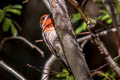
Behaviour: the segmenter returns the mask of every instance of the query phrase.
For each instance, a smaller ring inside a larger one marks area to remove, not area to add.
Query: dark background
[[[35,39],[36,40],[42,39],[41,32],[39,25],[39,20],[41,15],[46,13],[48,14],[50,13],[48,9],[45,7],[44,3],[40,0],[31,0],[27,3],[24,4],[22,2],[24,1],[20,0],[0,0],[0,8],[2,8],[10,4],[21,4],[23,5],[22,14],[23,15],[19,16],[13,15],[12,18],[13,19],[17,21],[20,25],[22,29],[23,30],[19,31],[19,35],[24,37],[32,43],[36,45],[45,52],[45,57],[43,58],[42,59],[41,54],[36,51],[37,50],[32,49],[26,44],[23,41],[19,40],[10,40],[5,43],[1,51],[0,52],[0,58],[9,65],[24,76],[26,78],[29,80],[40,80],[41,72],[39,72],[27,66],[26,64],[30,64],[38,68],[41,67],[43,67],[45,62],[49,57],[51,53],[50,53],[48,49],[44,43],[35,43]],[[86,60],[90,69],[94,69],[104,64],[106,61],[104,60],[102,55],[99,55],[99,52],[97,48],[89,41],[86,45],[84,49]],[[113,57],[117,55],[117,47],[114,42],[114,39],[109,36],[113,34],[111,33],[104,37],[101,37],[109,51],[112,55]],[[96,17],[99,15],[98,10],[99,9],[95,3],[93,3],[89,0],[89,1],[85,7],[84,8],[85,11],[92,17]],[[0,80],[17,80],[14,76],[9,73],[1,68],[0,69]],[[10,32],[6,33],[3,33],[0,29],[0,40],[4,39],[3,38],[11,36],[11,34]],[[67,5],[69,5],[68,10],[70,14],[77,12],[74,8],[74,7],[69,4],[67,1]],[[57,61],[53,66],[55,70],[59,71],[60,69],[61,71],[61,64]],[[80,6],[83,0],[77,0],[79,1],[79,4]],[[75,25],[74,28],[76,28]],[[78,24],[80,24],[79,22]],[[40,70],[42,70],[41,68]]]

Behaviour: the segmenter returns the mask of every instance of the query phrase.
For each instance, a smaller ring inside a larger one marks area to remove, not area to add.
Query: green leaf
[[[59,74],[56,75],[57,78],[62,78],[67,76],[63,73]]]
[[[62,69],[64,70],[62,71],[67,73],[69,71],[66,69]]]
[[[18,33],[16,28],[15,27],[13,23],[11,23],[11,32],[13,36],[17,36]]]
[[[112,19],[110,19],[106,20],[107,25],[108,24],[111,24],[112,23]]]
[[[101,21],[103,21],[111,17],[107,14],[108,15],[105,15],[101,17]]]
[[[98,19],[102,21],[106,21],[107,24],[111,24],[112,22],[112,20],[110,16],[106,10],[100,10],[101,13],[103,13],[103,15],[98,17]]]
[[[64,73],[59,73],[55,76],[59,79],[62,80],[74,80],[73,76],[68,74],[70,73],[66,70],[68,69],[63,69],[62,72]]]
[[[3,24],[2,23],[2,28],[3,32],[7,32],[8,31],[10,26],[12,22],[11,23],[11,19],[7,18],[5,18]]]
[[[81,26],[80,24],[80,28],[79,26],[75,31],[76,34],[80,34],[79,33],[86,30],[87,29],[87,25],[84,21]]]
[[[18,9],[22,9],[22,6],[20,5],[13,5],[12,8]]]
[[[4,18],[5,14],[3,10],[1,8],[0,11],[0,24]]]
[[[108,14],[109,13],[105,10],[99,10],[100,13],[104,14]]]
[[[6,12],[6,10],[11,8],[11,5],[7,5],[9,6],[5,6],[3,9],[4,12]]]
[[[6,12],[10,12],[18,15],[21,15],[21,11],[18,9],[14,9],[10,8],[12,9],[7,9]]]
[[[118,0],[116,2],[116,9],[120,16],[120,1]]]
[[[81,17],[80,13],[75,13],[77,14],[73,14],[73,19],[72,17],[71,21],[73,24],[77,22],[77,21],[81,19]]]
[[[0,15],[0,24],[3,20],[4,18],[4,15]]]

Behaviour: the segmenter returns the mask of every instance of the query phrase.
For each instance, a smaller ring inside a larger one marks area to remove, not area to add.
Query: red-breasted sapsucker
[[[42,33],[42,34],[44,41],[51,52],[52,54],[56,56],[58,60],[59,60],[63,63],[66,68],[67,66],[67,69],[71,72],[70,68],[67,61],[64,53],[62,49],[62,47],[57,34],[55,30],[55,28],[52,18],[48,15],[47,14],[43,15],[40,19],[40,27],[41,27],[43,32]]]

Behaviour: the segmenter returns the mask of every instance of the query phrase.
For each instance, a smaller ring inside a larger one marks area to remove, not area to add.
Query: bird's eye
[[[40,19],[40,24],[43,24],[43,20],[44,22],[48,17],[48,15],[44,14],[46,15],[43,15]]]
[[[45,16],[40,19],[45,20],[46,17]]]
[[[45,16],[43,17],[41,17],[40,22],[41,23],[45,20]]]

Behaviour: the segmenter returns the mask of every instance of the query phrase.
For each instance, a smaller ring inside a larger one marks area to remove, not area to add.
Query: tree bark
[[[69,65],[70,65],[71,70],[75,79],[76,80],[92,80],[88,67],[84,58],[82,54],[82,51],[81,51],[79,46],[75,38],[75,37],[72,27],[69,16],[68,17],[68,13],[64,0],[49,0],[51,8],[51,10],[53,17],[55,25],[55,28],[61,42],[63,50]]]

